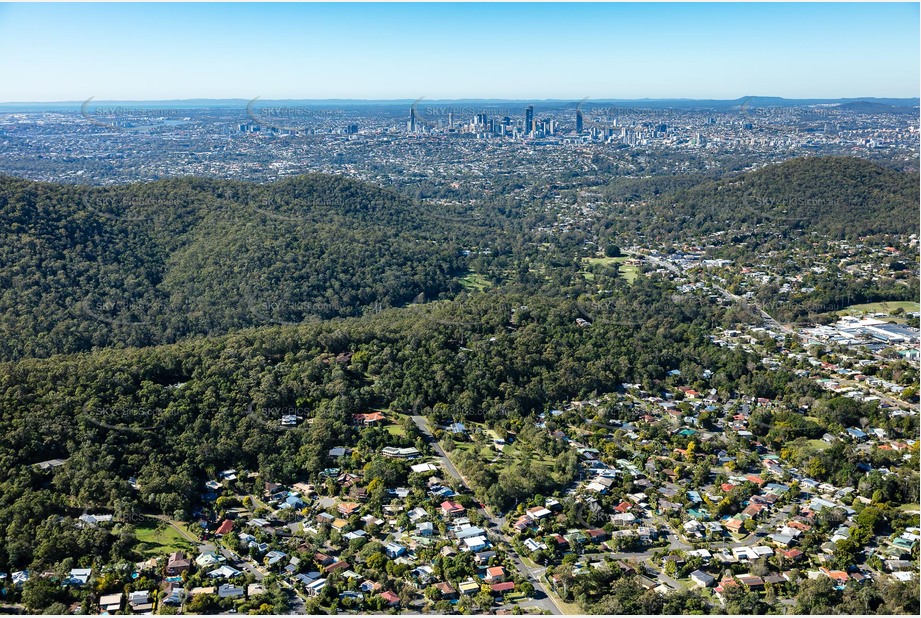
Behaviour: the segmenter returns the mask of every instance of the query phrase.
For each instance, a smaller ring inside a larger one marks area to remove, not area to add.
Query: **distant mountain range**
[[[886,98],[870,97],[827,99],[789,99],[767,96],[747,96],[736,99],[689,99],[685,98],[667,99],[588,99],[584,103],[593,106],[611,104],[640,108],[661,109],[665,108],[688,109],[728,109],[746,106],[753,108],[778,107],[793,107],[815,105],[839,106],[844,109],[874,113],[893,112],[897,113],[910,111],[915,114],[921,102],[920,98]],[[136,101],[99,100],[93,99],[91,105],[95,108],[102,106],[128,105],[170,109],[244,108],[253,99],[204,99]],[[360,99],[260,99],[260,105],[273,104],[283,104],[288,106],[327,107],[332,105],[352,107],[371,106],[410,106],[420,99],[368,100]],[[483,105],[509,104],[528,105],[545,108],[577,105],[577,100],[555,99],[533,100],[521,99],[432,99],[424,98],[426,105],[474,104]],[[87,101],[63,101],[59,102],[10,102],[0,103],[0,112],[77,111],[84,105]]]

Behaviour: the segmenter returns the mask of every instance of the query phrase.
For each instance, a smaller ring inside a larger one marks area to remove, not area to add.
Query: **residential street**
[[[544,569],[531,569],[524,564],[521,558],[514,549],[509,538],[500,531],[504,520],[493,516],[487,509],[479,508],[479,512],[493,529],[491,533],[500,537],[508,547],[508,552],[520,574],[534,586],[536,593],[534,597],[533,605],[554,615],[560,615],[564,613],[549,594],[540,579]],[[411,418],[437,454],[447,472],[469,490],[469,486],[438,443],[429,428],[426,419],[421,416],[415,415]]]

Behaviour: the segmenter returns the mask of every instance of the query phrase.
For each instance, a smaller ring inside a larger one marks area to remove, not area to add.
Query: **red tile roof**
[[[373,412],[369,413],[358,414],[354,415],[354,419],[358,422],[365,424],[370,423],[377,422],[385,420],[385,416],[380,412]]]
[[[442,502],[440,506],[443,511],[451,513],[458,513],[466,511],[464,507],[458,503],[449,500],[445,500],[447,501]]]
[[[390,604],[396,604],[400,602],[400,597],[391,591],[386,591],[380,594],[381,599],[382,598]]]
[[[233,522],[230,520],[224,520],[220,525],[215,532],[215,534],[224,535],[230,533],[233,528]]]

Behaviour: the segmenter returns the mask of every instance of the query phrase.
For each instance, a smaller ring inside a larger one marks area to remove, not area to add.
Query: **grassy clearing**
[[[194,550],[193,545],[186,539],[174,527],[164,523],[151,521],[142,523],[136,526],[136,535],[139,542],[139,551],[145,555],[162,555],[179,551],[189,552]]]
[[[392,436],[406,437],[406,432],[403,427],[397,424],[390,424],[385,426],[385,430]]]
[[[873,303],[853,305],[837,312],[838,315],[858,315],[866,313],[890,313],[896,309],[900,308],[907,312],[916,312],[921,310],[921,303],[910,301],[886,301]]]
[[[587,270],[596,266],[607,267],[611,267],[616,265],[619,270],[618,276],[624,278],[627,282],[632,284],[639,273],[639,267],[631,264],[626,264],[627,260],[632,259],[628,256],[622,256],[618,257],[587,257],[581,258]],[[592,282],[595,278],[594,274],[586,270],[581,273],[588,280]]]
[[[589,266],[593,266],[598,265],[607,266],[624,262],[628,258],[622,257],[587,257],[582,260]]]
[[[482,275],[478,273],[471,273],[459,279],[459,281],[465,289],[481,292],[486,290],[492,287],[492,284]]]
[[[639,274],[639,267],[635,265],[629,264],[623,264],[620,268],[620,274],[628,283],[632,284],[635,280]]]

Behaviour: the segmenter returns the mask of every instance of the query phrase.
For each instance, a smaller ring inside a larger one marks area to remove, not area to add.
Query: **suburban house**
[[[353,418],[358,425],[365,427],[375,426],[384,421],[385,421],[385,416],[380,412],[369,412],[371,413],[356,414]]]
[[[187,558],[183,552],[175,552],[171,554],[170,553],[165,571],[167,576],[177,576],[186,571],[191,567],[191,561]]]
[[[504,566],[498,566],[494,567],[487,567],[484,581],[491,583],[499,583],[504,581],[507,575]]]
[[[400,599],[398,595],[391,591],[386,591],[380,594],[380,596],[387,604],[389,606],[395,606],[400,604]]]
[[[692,581],[699,586],[704,587],[709,587],[714,584],[715,578],[709,574],[699,569],[692,572],[689,577]]]
[[[233,528],[233,521],[226,519],[219,525],[215,532],[215,535],[221,536],[229,534]]]
[[[120,611],[124,595],[124,594],[120,592],[115,594],[104,595],[100,597],[99,602],[100,611],[109,613],[110,614],[114,614]]]
[[[451,517],[460,516],[464,514],[466,510],[461,504],[448,500],[441,503],[440,507],[443,517]]]

